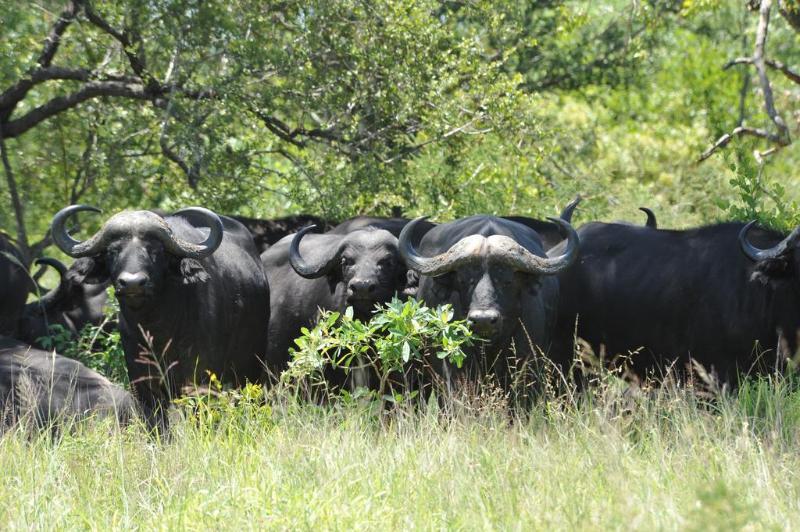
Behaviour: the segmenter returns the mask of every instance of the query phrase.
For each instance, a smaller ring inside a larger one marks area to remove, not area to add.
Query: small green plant
[[[79,361],[88,367],[104,375],[112,381],[128,386],[129,382],[125,358],[118,327],[109,325],[117,322],[119,308],[116,300],[111,293],[104,311],[105,316],[102,322],[96,325],[89,324],[84,327],[76,339],[69,330],[58,324],[50,324],[49,329],[49,335],[36,339],[46,350],[54,350],[60,354]]]
[[[795,214],[797,210],[797,203],[790,199],[784,186],[779,182],[767,179],[765,162],[759,163],[740,148],[735,154],[735,161],[729,160],[729,167],[734,175],[730,180],[730,184],[738,196],[738,203],[723,199],[717,200],[718,207],[727,212],[730,219],[747,221],[752,220],[759,220],[762,224],[779,229],[792,230],[800,221]]]
[[[296,348],[292,350],[292,362],[282,378],[289,381],[311,378],[321,382],[325,368],[339,369],[348,372],[354,369],[356,364],[368,366],[376,371],[380,379],[378,393],[386,400],[394,402],[400,400],[396,391],[387,390],[390,375],[396,372],[402,372],[410,363],[422,361],[426,356],[435,356],[461,368],[466,356],[465,347],[472,345],[475,339],[465,321],[455,319],[452,307],[448,305],[431,308],[412,298],[403,301],[394,297],[391,302],[379,307],[373,318],[367,324],[355,318],[351,307],[343,313],[325,311],[313,329],[303,328],[300,337],[295,340]]]
[[[255,423],[263,425],[271,425],[273,413],[271,405],[266,402],[263,387],[259,384],[247,383],[244,387],[231,389],[224,388],[222,383],[213,372],[207,372],[208,378],[208,384],[197,386],[184,395],[172,401],[187,418],[201,427],[209,429],[244,429],[248,423]]]

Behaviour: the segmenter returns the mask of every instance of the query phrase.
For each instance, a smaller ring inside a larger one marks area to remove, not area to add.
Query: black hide
[[[22,265],[22,256],[19,251],[4,234],[0,232],[0,335],[16,336],[18,332],[18,322],[23,312],[26,300],[32,284],[25,269],[15,262],[19,261]],[[9,259],[6,254],[16,257],[16,261]]]
[[[551,330],[554,324],[560,284],[555,277],[536,275],[514,271],[509,267],[484,258],[438,277],[420,276],[417,298],[432,306],[450,303],[454,307],[456,319],[471,319],[473,330],[487,340],[469,350],[467,362],[462,371],[472,377],[492,373],[503,382],[507,381],[510,363],[517,364],[529,358],[536,347],[548,350]],[[435,227],[423,235],[417,250],[421,256],[431,257],[445,252],[464,238],[473,235],[503,235],[510,238],[534,255],[547,257],[540,236],[528,226],[502,218],[487,216],[473,216]],[[435,359],[432,364],[441,371],[446,371]]]
[[[315,225],[320,228],[329,229],[333,226],[331,223],[317,216],[306,214],[300,214],[272,219],[260,219],[234,215],[229,215],[229,217],[241,223],[252,235],[254,242],[259,253],[263,252],[271,246],[287,235],[295,233],[300,229],[309,225]]]
[[[316,262],[332,249],[339,248],[341,252],[335,264],[327,274],[315,279],[307,279],[296,273],[289,261],[289,252],[292,236],[286,237],[260,256],[270,285],[272,318],[269,327],[269,340],[268,361],[275,372],[285,368],[289,360],[289,348],[294,346],[294,339],[299,336],[301,327],[313,325],[318,317],[319,309],[343,312],[348,306],[353,306],[355,317],[368,321],[377,304],[389,301],[394,294],[403,291],[406,278],[406,268],[397,250],[397,238],[387,231],[369,228],[354,231],[344,235],[331,233],[305,235],[300,243],[300,253],[309,262]]]
[[[168,253],[160,240],[122,235],[110,241],[100,254],[83,263],[85,270],[76,279],[82,282],[111,281],[120,304],[120,328],[129,376],[145,412],[149,416],[170,398],[181,395],[186,385],[207,383],[211,371],[223,382],[236,385],[261,380],[269,316],[269,290],[254,242],[248,230],[235,220],[220,215],[224,230],[221,244],[211,255],[201,259],[181,258]],[[192,225],[203,221],[189,213],[164,218],[175,237],[191,242],[202,242],[207,236],[209,230]],[[146,342],[140,330],[148,332],[153,338],[153,351],[144,355]],[[153,362],[154,355],[158,361],[157,367]]]
[[[656,368],[659,374],[676,358],[681,371],[691,357],[726,381],[734,382],[737,371],[774,368],[779,336],[785,340],[788,351],[793,354],[797,347],[797,334],[800,323],[796,250],[783,261],[756,265],[741,252],[737,237],[744,224],[728,223],[683,231],[657,230],[621,224],[591,223],[580,228],[581,247],[580,258],[559,276],[562,286],[558,323],[558,357],[565,365],[572,356],[572,339],[577,318],[577,335],[588,341],[598,354],[602,344],[608,356],[643,350],[632,357],[633,368],[640,375]],[[781,241],[784,235],[762,229],[752,229],[750,240],[765,249]]]
[[[55,422],[95,415],[101,416],[112,415],[126,423],[134,412],[135,403],[130,394],[104,377],[76,361],[51,352],[43,351],[13,339],[0,336],[0,427],[7,427],[21,418],[31,416],[37,425],[46,427]]]
[[[84,268],[81,263],[92,259],[77,259],[76,265],[67,270],[56,288],[42,299],[27,304],[20,321],[18,337],[25,342],[41,347],[38,339],[49,336],[49,326],[60,325],[76,337],[86,325],[99,325],[104,319],[104,309],[108,299],[106,289],[110,286],[108,282],[93,284],[78,282],[76,278]]]

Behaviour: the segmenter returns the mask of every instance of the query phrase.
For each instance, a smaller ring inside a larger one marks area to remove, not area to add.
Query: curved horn
[[[794,245],[800,237],[800,227],[797,228],[789,235],[780,242],[771,248],[765,249],[759,249],[749,242],[747,237],[750,230],[758,221],[753,220],[744,226],[740,232],[738,238],[740,246],[744,254],[753,261],[760,261],[777,257],[786,253],[788,249]]]
[[[570,203],[565,206],[561,213],[559,217],[566,222],[571,223],[571,219],[574,212],[576,208],[582,200],[582,198],[579,193]]]
[[[67,270],[67,267],[60,261],[54,258],[47,257],[34,260],[35,264],[41,266],[50,266],[58,272],[59,276],[59,283],[56,287],[40,297],[38,301],[29,304],[35,306],[40,306],[45,308],[49,306],[59,299],[67,291],[67,282],[65,278]]]
[[[51,234],[55,243],[59,249],[68,255],[74,258],[79,258],[96,254],[103,243],[103,229],[85,242],[81,242],[72,238],[68,233],[65,227],[67,220],[76,213],[83,211],[101,213],[102,211],[98,208],[86,205],[71,205],[59,211],[54,217],[51,224]]]
[[[171,234],[163,240],[168,251],[177,256],[198,259],[204,258],[212,254],[222,243],[224,228],[221,220],[217,214],[210,210],[200,207],[188,207],[175,212],[172,216],[181,216],[186,214],[199,216],[201,221],[197,222],[202,226],[207,226],[210,230],[208,237],[202,243],[190,243]]]
[[[429,217],[418,217],[406,225],[402,230],[399,237],[398,246],[400,253],[408,268],[428,276],[436,276],[441,275],[453,270],[456,266],[454,260],[458,254],[455,249],[459,244],[454,245],[451,249],[446,252],[431,258],[420,256],[410,241],[414,233],[416,228],[421,222],[425,221]]]
[[[576,232],[569,223],[559,218],[550,218],[548,220],[558,225],[562,236],[567,238],[566,248],[563,253],[554,257],[542,257],[534,254],[511,238],[499,235],[488,237],[491,241],[491,252],[493,259],[501,262],[518,271],[538,275],[553,275],[568,267],[577,258],[579,245],[579,238]]]
[[[655,229],[659,228],[658,227],[656,216],[652,210],[646,207],[639,207],[639,210],[645,213],[647,217],[646,224],[645,222],[645,227]]]
[[[309,264],[302,256],[299,249],[300,243],[305,234],[317,227],[313,224],[303,228],[295,234],[291,242],[289,252],[289,258],[292,268],[301,276],[308,279],[315,279],[326,275],[333,267],[337,262],[341,249],[341,245],[332,246],[325,254],[320,261],[315,264]]]

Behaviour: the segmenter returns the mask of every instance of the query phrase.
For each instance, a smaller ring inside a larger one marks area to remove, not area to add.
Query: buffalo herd
[[[43,408],[37,389],[47,385],[58,396],[55,409],[77,415],[107,411],[112,403],[121,418],[128,416],[134,402],[149,420],[161,419],[167,403],[193,384],[207,382],[212,374],[229,385],[268,381],[289,365],[293,341],[326,310],[342,312],[349,307],[357,319],[368,320],[378,305],[397,297],[413,296],[431,306],[451,304],[456,318],[464,320],[481,341],[469,348],[466,365],[457,369],[435,358],[429,366],[446,381],[490,374],[505,388],[519,363],[542,356],[565,373],[573,366],[579,338],[595,352],[623,356],[633,373],[641,376],[675,367],[680,372],[700,368],[735,386],[739,374],[780,369],[796,354],[800,337],[800,228],[787,236],[749,223],[725,223],[686,230],[659,229],[653,212],[645,208],[646,224],[591,222],[574,230],[571,221],[578,197],[555,218],[472,216],[447,222],[361,216],[337,224],[306,214],[271,221],[221,215],[197,206],[167,215],[158,211],[123,211],[107,218],[94,235],[82,242],[69,234],[68,223],[79,213],[100,213],[94,206],[74,205],[62,209],[52,219],[51,236],[58,248],[75,261],[68,267],[55,259],[38,259],[58,272],[59,286],[26,304],[34,285],[12,240],[0,234],[0,407],[6,421],[17,415],[26,382],[36,419],[47,421],[54,410]],[[119,305],[118,326],[134,397],[79,363],[39,348],[51,325],[60,325],[68,334],[77,335],[84,326],[102,322],[110,286]],[[330,373],[336,387],[345,383]]]

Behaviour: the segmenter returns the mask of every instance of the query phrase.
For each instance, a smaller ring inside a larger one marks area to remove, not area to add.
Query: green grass
[[[401,529],[606,529],[779,529],[800,527],[800,443],[800,395],[786,379],[748,384],[739,393],[712,398],[670,386],[646,393],[614,381],[574,398],[543,399],[523,418],[511,416],[498,397],[489,395],[457,403],[447,416],[435,407],[380,416],[360,406],[315,407],[272,398],[265,405],[251,401],[213,406],[190,419],[186,414],[175,421],[171,437],[161,442],[148,436],[138,424],[118,431],[107,422],[84,424],[55,440],[47,434],[14,430],[0,439],[0,520],[6,528],[150,528]]]

